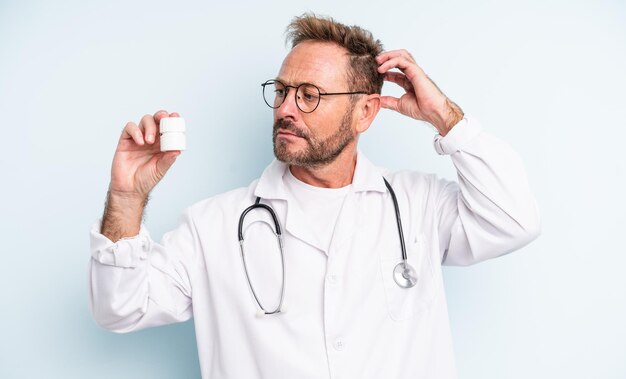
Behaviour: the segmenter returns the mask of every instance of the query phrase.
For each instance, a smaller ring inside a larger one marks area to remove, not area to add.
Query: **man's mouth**
[[[279,119],[274,124],[273,130],[275,138],[279,138],[278,137],[290,140],[301,139],[308,140],[307,135],[304,131],[300,130],[292,121]]]
[[[290,138],[305,138],[298,133],[290,130],[289,130],[281,128],[277,129],[277,137]]]
[[[282,134],[287,135],[298,136],[298,135],[291,131],[284,129],[281,128],[280,130],[279,128],[277,134]]]

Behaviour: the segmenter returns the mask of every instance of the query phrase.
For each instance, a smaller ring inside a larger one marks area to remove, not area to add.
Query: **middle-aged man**
[[[200,201],[186,209],[178,227],[156,244],[140,221],[149,194],[181,152],[159,152],[159,123],[163,117],[180,115],[161,111],[125,125],[114,157],[106,208],[102,220],[91,229],[90,304],[95,320],[110,331],[125,332],[194,318],[202,378],[456,378],[441,265],[469,265],[513,251],[535,239],[540,229],[538,212],[520,159],[507,145],[483,131],[477,121],[467,116],[435,86],[406,50],[383,52],[380,42],[358,26],[348,27],[328,18],[307,14],[294,19],[287,30],[292,46],[276,77],[262,84],[266,103],[274,110],[273,144],[276,158],[251,185]],[[439,131],[433,143],[438,154],[449,155],[458,173],[458,184],[415,172],[391,172],[373,165],[357,148],[358,136],[369,128],[381,107],[430,123]],[[380,95],[384,79],[397,84],[407,92],[399,98]],[[280,245],[273,229],[280,223]],[[244,212],[256,202],[263,206]]]

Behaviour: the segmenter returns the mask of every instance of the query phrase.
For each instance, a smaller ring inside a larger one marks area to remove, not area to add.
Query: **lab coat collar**
[[[270,165],[266,167],[260,178],[255,190],[254,195],[265,199],[278,199],[287,200],[287,196],[283,182],[283,176],[288,168],[288,165],[283,162],[274,159]],[[359,151],[357,153],[357,161],[352,182],[352,192],[358,192],[371,191],[386,192],[386,188],[383,179],[383,170],[373,164],[366,158],[364,154]]]
[[[354,192],[360,192],[373,191],[385,193],[387,189],[384,183],[383,176],[385,172],[380,168],[371,163],[365,156],[364,154],[359,151],[357,153],[357,161],[352,184]]]

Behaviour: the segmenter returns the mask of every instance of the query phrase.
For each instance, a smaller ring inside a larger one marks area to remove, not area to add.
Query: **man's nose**
[[[289,117],[296,118],[299,111],[299,109],[296,103],[297,91],[293,88],[287,88],[286,91],[285,98],[282,104],[276,110],[278,118],[282,118]]]

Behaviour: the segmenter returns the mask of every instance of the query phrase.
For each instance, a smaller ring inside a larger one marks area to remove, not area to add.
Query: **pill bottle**
[[[184,119],[180,117],[169,117],[160,119],[160,151],[185,150],[186,148],[186,137],[185,133],[186,129]]]

